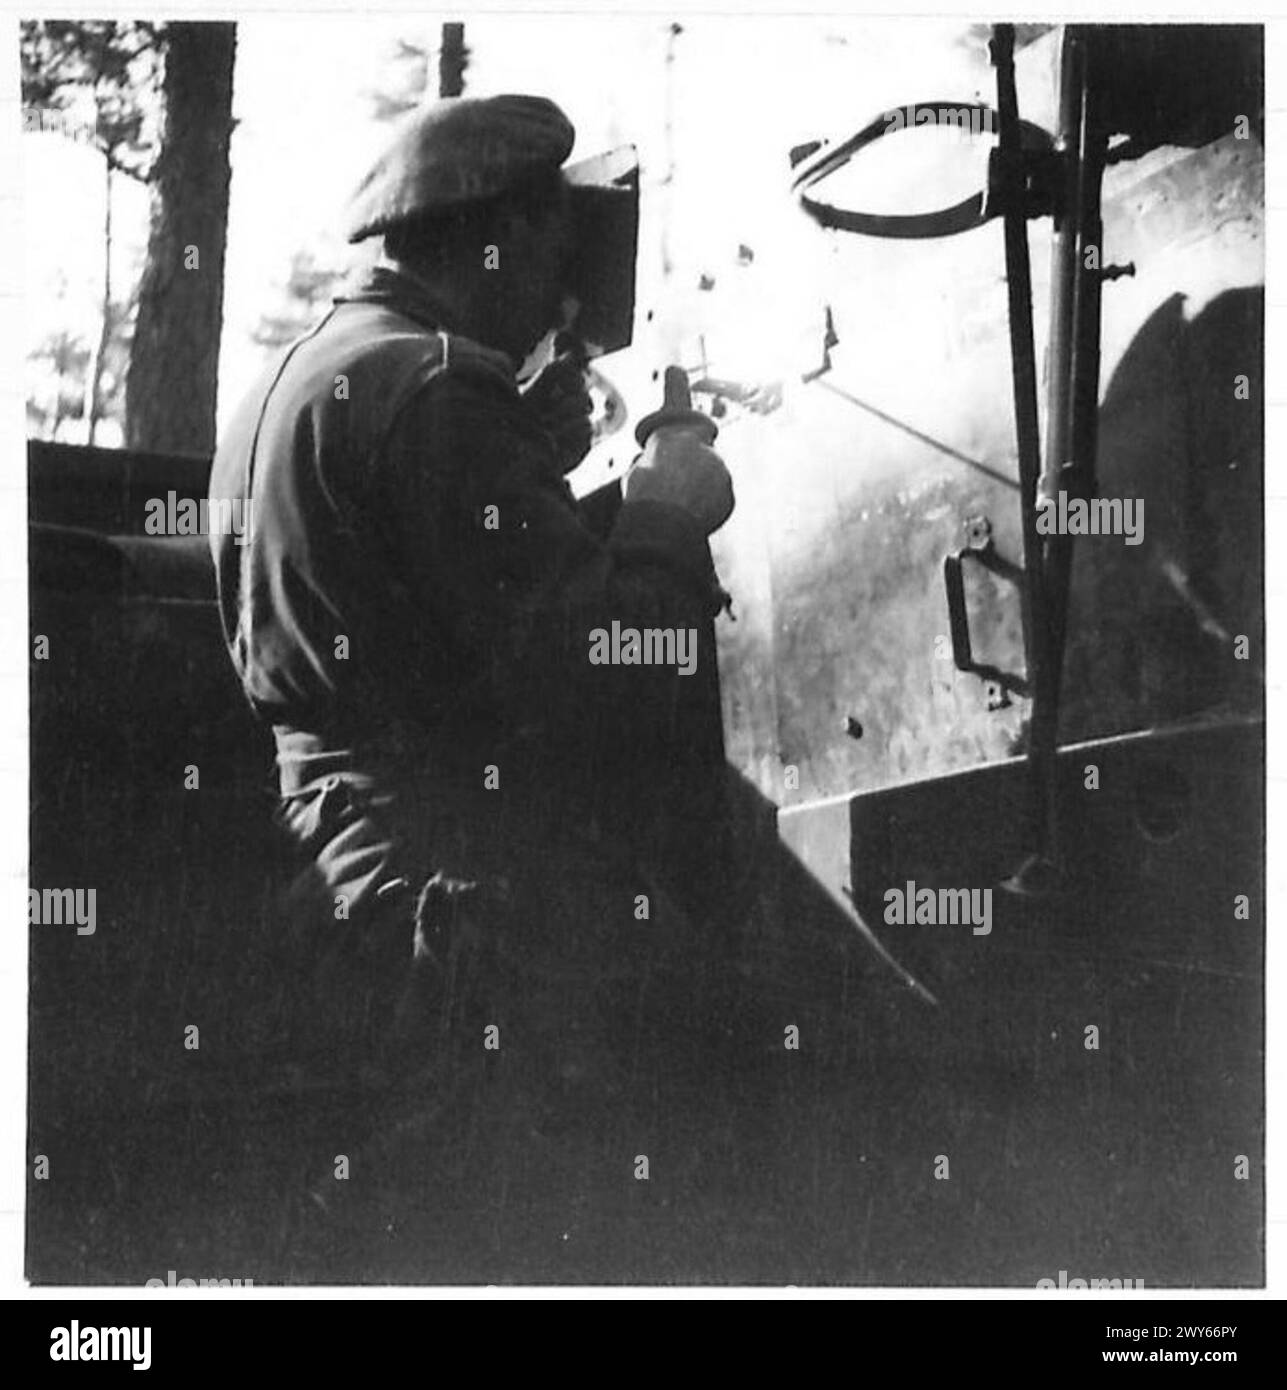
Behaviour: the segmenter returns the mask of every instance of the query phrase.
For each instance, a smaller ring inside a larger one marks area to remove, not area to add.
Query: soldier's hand
[[[649,436],[643,453],[626,478],[623,493],[627,501],[659,501],[682,507],[710,534],[724,524],[734,508],[734,494],[730,475],[720,456],[683,424],[658,426]]]
[[[591,416],[593,405],[582,369],[581,359],[574,353],[566,352],[558,355],[540,372],[522,392],[525,401],[554,440],[562,471],[568,473],[580,464],[590,449],[592,438]]]

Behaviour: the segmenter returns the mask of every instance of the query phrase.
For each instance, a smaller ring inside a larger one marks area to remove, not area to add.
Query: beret
[[[575,139],[574,127],[558,106],[543,97],[503,94],[492,98],[445,98],[404,118],[391,142],[363,178],[348,205],[344,226],[348,240],[353,243],[416,218],[506,193],[539,174],[556,172],[570,153]]]

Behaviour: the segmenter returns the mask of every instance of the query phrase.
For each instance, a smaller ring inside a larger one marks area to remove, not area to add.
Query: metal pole
[[[1064,35],[1060,75],[1060,104],[1056,142],[1063,172],[1054,214],[1051,314],[1048,357],[1049,387],[1045,464],[1035,500],[1038,505],[1055,505],[1060,490],[1082,498],[1093,495],[1098,401],[1102,230],[1100,196],[1107,141],[1098,117],[1092,68],[1092,37],[1084,27],[1070,26]],[[1040,893],[1050,888],[1060,869],[1056,782],[1061,676],[1066,633],[1073,537],[1056,534],[1041,537],[1038,557],[1042,611],[1034,631],[1036,664],[1029,750],[1036,835],[1033,853],[1007,886],[1020,893]],[[1094,265],[1086,265],[1092,246]]]
[[[465,44],[463,22],[443,22],[441,32],[441,45],[439,59],[439,97],[459,97],[464,93],[464,74],[468,61],[468,54]]]
[[[1003,220],[1023,546],[1023,621],[1029,689],[1040,690],[1044,658],[1045,613],[1041,538],[1036,528],[1037,494],[1041,465],[1036,367],[1031,292],[1031,277],[1024,187],[1014,173],[1022,167],[1021,139],[1013,58],[1014,26],[1002,23],[994,26],[990,57],[997,70],[999,131],[998,153],[1008,181]],[[1047,773],[1033,760],[1034,777],[1044,781]]]

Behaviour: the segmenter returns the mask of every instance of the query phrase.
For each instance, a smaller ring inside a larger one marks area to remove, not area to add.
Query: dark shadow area
[[[1112,375],[1100,410],[1098,480],[1100,497],[1143,499],[1143,544],[1128,546],[1119,540],[1081,539],[1075,549],[1061,737],[1066,740],[1147,727],[1213,710],[1259,715],[1263,708],[1263,286],[1221,293],[1190,320],[1184,296],[1175,295],[1159,306],[1141,328]],[[1248,659],[1238,659],[1233,640],[1241,634],[1250,640]],[[1247,377],[1245,396],[1235,391],[1238,376]]]
[[[199,592],[206,560],[200,544],[85,532],[47,520],[32,529],[32,634],[48,638],[48,659],[32,663],[32,884],[94,887],[98,914],[93,935],[49,923],[31,928],[30,1143],[50,1160],[51,1179],[30,1184],[28,1271],[35,1282],[141,1283],[177,1267],[205,1276],[308,1280],[505,1281],[731,1280],[866,1277],[862,1247],[820,1258],[814,1247],[836,1214],[816,1205],[819,1159],[810,1146],[834,1138],[816,1076],[798,1064],[827,1037],[851,1087],[853,1066],[904,1007],[837,910],[803,869],[777,848],[772,806],[717,771],[701,799],[708,826],[675,816],[663,886],[702,931],[641,969],[606,971],[594,1012],[617,1085],[576,1089],[524,1067],[520,1050],[454,1065],[447,1080],[398,1092],[339,1090],[297,1064],[290,997],[300,962],[291,958],[279,898],[295,867],[271,829],[274,783],[270,743],[246,712],[221,643],[213,603],[164,591]],[[306,1196],[342,1152],[354,1171],[327,1213]],[[634,1156],[650,1154],[650,1182],[635,1182]],[[788,1023],[807,1039],[798,1053],[783,1048]],[[200,1026],[200,1050],[184,1049],[185,1028]],[[184,789],[190,766],[199,768],[199,789]],[[801,1103],[819,1128],[801,1130]]]
[[[1106,119],[1112,129],[1129,137],[1134,155],[1163,143],[1198,148],[1226,134],[1240,117],[1247,117],[1258,140],[1263,140],[1264,30],[1260,25],[1196,24],[1130,24],[1095,26],[1090,30],[1100,51]]]
[[[934,1151],[961,1156],[964,1180],[947,1227],[932,1225],[964,1283],[975,1281],[980,1264],[1027,1285],[1075,1268],[1162,1285],[1255,1284],[1262,1280],[1264,1015],[1262,910],[1236,918],[1236,893],[1263,904],[1264,757],[1262,725],[1229,719],[1082,745],[1060,754],[1059,804],[1065,874],[1060,890],[1035,901],[1000,889],[1029,847],[1026,765],[1001,764],[858,798],[850,805],[855,902],[882,941],[941,1001],[935,1038],[915,1065],[929,1073],[928,1095],[908,1087]],[[992,887],[990,931],[976,935],[973,924],[886,924],[887,891]],[[1249,1157],[1251,1181],[1234,1178],[1239,1154]],[[924,1193],[919,1217],[930,1228],[931,1193]]]
[[[778,839],[775,808],[729,769],[705,789],[706,826],[677,824],[668,888],[695,929],[655,957],[607,972],[588,1005],[612,1083],[569,1085],[532,1067],[522,1046],[455,1058],[440,1076],[395,1090],[336,1089],[292,1060],[292,960],[277,904],[291,867],[272,835],[272,750],[241,704],[209,600],[158,597],[153,590],[198,585],[202,555],[39,527],[32,535],[32,631],[50,639],[32,674],[32,883],[96,887],[96,933],[47,924],[31,928],[30,1152],[48,1155],[51,1177],[28,1185],[28,1276],[38,1283],[133,1284],[178,1275],[311,1282],[1022,1284],[1068,1271],[1166,1284],[1258,1282],[1261,1187],[1232,1178],[1238,1153],[1261,1172],[1261,746],[1257,728],[1236,724],[1124,741],[1096,752],[1104,790],[1083,791],[1082,751],[1064,753],[1066,827],[1076,872],[1066,898],[1020,913],[997,892],[994,930],[884,927],[882,892],[900,882],[993,885],[1025,849],[1023,765],[1011,763],[857,798],[850,805],[852,894],[867,923],[932,985],[939,1006],[924,1005],[879,961],[817,878]],[[1252,920],[1234,921],[1229,884],[1246,882]],[[200,766],[200,791],[184,790],[185,765]],[[200,1051],[184,1050],[184,1028],[200,1025]],[[1099,1051],[1083,1048],[1085,1026],[1100,1028]],[[349,1159],[348,1181],[333,1181],[336,1155]],[[950,1158],[950,1181],[934,1179],[939,1154]],[[635,1180],[637,1156],[649,1156],[649,1181]]]

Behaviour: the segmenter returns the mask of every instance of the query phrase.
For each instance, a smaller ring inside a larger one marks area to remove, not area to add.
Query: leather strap
[[[986,207],[985,190],[948,207],[928,213],[897,215],[863,213],[834,206],[804,192],[822,181],[878,139],[929,123],[907,118],[912,113],[933,112],[936,124],[958,125],[964,112],[970,129],[993,134],[999,127],[999,115],[987,104],[952,101],[929,101],[883,111],[856,134],[834,147],[824,147],[809,156],[791,184],[804,211],[823,227],[884,238],[917,239],[954,235],[982,225],[999,212]],[[1040,127],[1020,121],[1020,137],[1024,148],[1051,149],[1052,137]]]

